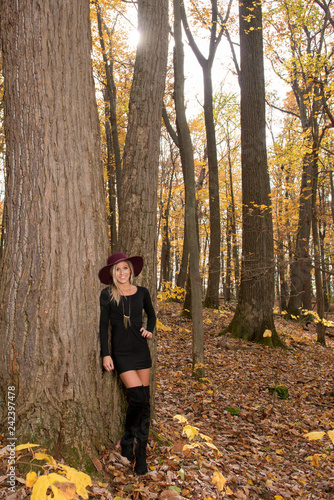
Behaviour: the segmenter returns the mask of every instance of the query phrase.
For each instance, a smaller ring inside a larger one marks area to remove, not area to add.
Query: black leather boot
[[[137,444],[135,451],[136,459],[135,468],[135,472],[139,475],[146,474],[147,470],[146,453],[146,449],[148,440],[150,421],[150,390],[149,386],[144,387],[146,397],[146,401],[138,423],[136,438]]]
[[[139,423],[143,410],[145,406],[147,397],[146,392],[143,386],[140,386],[127,389],[128,408],[127,410],[125,424],[125,432],[121,439],[121,455],[127,458],[130,462],[134,462],[134,440],[136,433],[137,427]]]

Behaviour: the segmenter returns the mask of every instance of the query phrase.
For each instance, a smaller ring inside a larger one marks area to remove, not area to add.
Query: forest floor
[[[133,499],[172,499],[217,500],[223,498],[232,499],[297,500],[301,499],[334,500],[334,340],[331,327],[324,347],[316,343],[316,326],[285,320],[277,315],[275,319],[276,329],[290,349],[274,349],[219,335],[223,327],[227,326],[234,313],[230,309],[204,310],[205,344],[205,378],[197,382],[192,376],[192,348],[191,321],[180,316],[180,303],[159,303],[159,312],[156,401],[155,416],[152,422],[148,451],[149,472],[143,476],[136,476],[116,447],[105,451],[95,463],[100,475],[88,489],[90,497],[98,500]],[[20,500],[32,496],[23,476],[17,479],[21,485],[16,494],[6,496],[10,500]],[[2,468],[0,480],[0,499],[5,496],[6,471]],[[272,392],[267,388],[285,386],[289,394]],[[60,499],[82,498],[68,494]],[[323,435],[305,434],[323,431]]]

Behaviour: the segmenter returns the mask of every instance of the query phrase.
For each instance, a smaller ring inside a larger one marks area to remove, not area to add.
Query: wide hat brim
[[[130,261],[132,264],[134,272],[134,277],[138,276],[141,272],[143,267],[143,259],[141,256],[137,256],[127,257],[124,253],[118,252],[109,257],[107,262],[109,263],[101,269],[98,274],[100,281],[104,284],[108,285],[112,283],[112,278],[110,274],[110,268],[114,265],[120,262],[126,261]]]

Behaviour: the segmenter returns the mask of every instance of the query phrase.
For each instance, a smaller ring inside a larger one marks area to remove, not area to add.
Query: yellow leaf
[[[310,440],[318,440],[322,439],[325,434],[325,432],[319,431],[314,431],[316,432],[312,432],[305,434],[305,437],[309,439]]]
[[[204,378],[200,378],[200,382],[203,383],[207,383],[211,384],[212,382],[211,380],[205,377]]]
[[[312,456],[312,465],[316,467],[317,468],[319,468],[321,461],[321,456],[318,454],[316,454]]]
[[[218,451],[218,448],[213,444],[209,442],[205,442],[204,444],[210,448]]]
[[[178,414],[174,416],[173,419],[175,419],[179,421],[181,423],[188,423],[187,419],[183,416]]]
[[[49,476],[43,475],[38,478],[33,487],[31,498],[31,500],[43,500],[46,498],[46,494],[47,490],[50,486]]]
[[[26,485],[28,488],[32,488],[37,479],[37,475],[36,472],[32,471],[28,473],[27,472],[26,479]]]
[[[76,487],[76,491],[82,498],[86,499],[90,498],[89,497],[88,493],[85,487],[93,485],[91,479],[87,474],[65,465],[59,464],[66,472],[66,476],[68,480],[74,483]]]
[[[46,500],[46,498],[51,498],[50,496],[46,497],[46,493],[49,487],[51,487],[53,494],[53,500],[71,500],[76,498],[75,485],[71,483],[65,478],[55,473],[50,473],[52,474],[40,476],[35,483],[32,491],[31,500]]]
[[[277,451],[276,449],[276,454],[279,454],[280,455],[284,453],[283,449],[278,449]]]
[[[34,453],[34,458],[37,460],[45,460],[51,465],[56,465],[56,461],[54,459],[51,455],[45,454],[41,452],[38,452]]]
[[[37,444],[33,444],[29,443],[27,444],[25,444],[19,445],[15,447],[15,451],[19,451],[22,450],[29,448],[41,446]]]
[[[274,500],[284,500],[284,498],[280,495],[275,495]]]
[[[200,447],[200,443],[194,443],[192,444],[188,444],[184,445],[182,450],[185,451]]]
[[[75,485],[73,483],[69,482],[65,482],[55,481],[51,486],[53,493],[53,500],[77,500],[76,489]]]
[[[199,432],[197,428],[189,425],[186,425],[183,429],[183,434],[186,434],[189,439],[191,440],[196,436],[200,433]]]
[[[267,330],[264,331],[263,336],[264,337],[271,337],[272,335],[272,331],[267,329]]]
[[[226,481],[226,479],[222,474],[217,471],[215,471],[213,475],[212,481],[213,483],[217,488],[219,492],[223,491]]]
[[[199,433],[200,437],[206,441],[208,442],[212,442],[212,438],[208,436],[201,433]]]
[[[158,320],[157,321],[156,328],[165,332],[170,331],[171,331],[173,330],[169,327],[164,325]]]
[[[334,430],[330,430],[329,432],[328,430],[328,435],[334,445]]]

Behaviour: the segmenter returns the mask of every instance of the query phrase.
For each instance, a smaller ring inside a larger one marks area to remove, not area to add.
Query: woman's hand
[[[144,328],[143,326],[140,330],[141,334],[143,337],[148,339],[148,340],[152,338],[152,333],[144,329]]]
[[[114,366],[113,361],[111,357],[112,356],[104,356],[103,359],[103,366],[105,370],[109,372],[110,371],[114,370]]]

